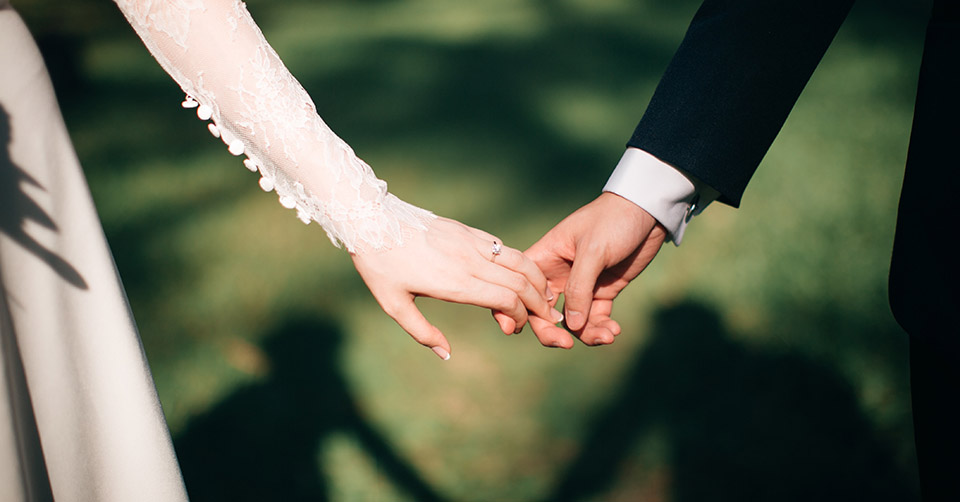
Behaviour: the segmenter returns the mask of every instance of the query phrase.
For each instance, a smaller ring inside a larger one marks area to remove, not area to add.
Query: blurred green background
[[[740,210],[714,205],[689,228],[683,247],[666,246],[652,266],[620,298],[615,310],[624,331],[613,346],[562,351],[541,348],[530,332],[504,338],[486,311],[424,300],[421,309],[453,342],[453,359],[445,363],[415,343],[379,310],[342,251],[332,247],[318,226],[306,227],[268,195],[191,113],[180,109],[181,92],[149,56],[111,1],[14,0],[44,51],[132,306],[192,496],[196,500],[702,501],[707,500],[917,500],[904,336],[887,309],[886,279],[928,2],[859,1],[752,182]],[[698,4],[695,0],[249,0],[248,7],[275,48],[313,97],[324,119],[367,160],[400,198],[497,234],[513,247],[526,248],[566,214],[595,197],[616,162]]]

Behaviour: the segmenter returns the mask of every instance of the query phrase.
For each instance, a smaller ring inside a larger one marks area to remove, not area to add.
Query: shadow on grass
[[[613,149],[561,133],[543,113],[542,93],[557,82],[601,96],[624,95],[623,89],[652,89],[676,46],[672,39],[584,20],[562,2],[544,1],[538,5],[548,14],[547,28],[535,38],[516,43],[485,39],[459,44],[401,37],[369,44],[336,72],[311,74],[308,68],[293,68],[331,124],[362,153],[365,145],[412,145],[425,160],[424,179],[478,166],[470,157],[512,159],[488,175],[512,180],[527,191],[512,209],[476,215],[479,226],[509,225],[514,210],[554,211],[562,218],[561,204],[578,205],[590,199],[602,185],[633,127],[627,126]],[[554,494],[556,500],[573,500],[600,493],[614,480],[606,467],[624,462],[630,442],[655,427],[666,432],[673,459],[671,477],[677,501],[750,499],[797,500],[812,493],[840,499],[856,487],[880,500],[909,500],[911,495],[859,409],[848,383],[830,367],[796,354],[776,354],[748,348],[732,340],[710,308],[689,304],[661,313],[656,335],[631,371],[622,395],[597,417],[596,428]],[[329,323],[306,319],[279,329],[268,350],[278,371],[266,382],[239,390],[189,427],[177,440],[188,483],[195,498],[276,498],[271,486],[284,486],[287,492],[322,499],[329,489],[315,465],[316,444],[333,430],[352,430],[371,453],[397,469],[390,477],[422,501],[434,495],[362,419],[354,426],[344,422],[358,411],[337,367],[339,331]],[[100,29],[60,36],[54,29],[39,37],[49,59],[64,62],[57,90],[74,89],[74,99],[65,100],[68,119],[78,129],[93,112],[122,117],[144,108],[124,127],[135,133],[145,122],[176,124],[178,94],[171,83],[92,85],[76,65],[85,39],[122,33],[137,45],[131,30],[119,21]],[[231,201],[229,190],[218,190],[201,203],[190,201],[106,230],[133,303],[139,309],[156,309],[163,296],[183,287],[191,265],[179,254],[158,255],[149,236],[172,229],[195,213]],[[125,134],[108,146],[80,150],[94,184],[127,159],[146,157],[176,164],[171,145],[184,152],[217,147],[199,128],[170,126],[154,134]],[[917,46],[905,25],[920,23],[919,4],[880,0],[852,22],[855,35],[862,44],[888,43],[893,57],[909,58]],[[180,330],[144,326],[144,337],[154,365],[166,362],[150,346]],[[662,15],[688,16],[696,1],[650,1]],[[841,342],[844,353],[875,350],[862,329]],[[439,147],[462,153],[465,163],[430,161]],[[829,324],[857,323],[855,316],[837,310]],[[410,78],[410,68],[427,65],[424,78]],[[269,8],[263,2],[258,20],[269,22]],[[316,341],[295,333],[313,330]],[[913,85],[915,75],[904,75],[904,85]],[[804,325],[816,330],[826,319]],[[60,12],[54,5],[43,12]]]
[[[329,486],[318,463],[318,447],[332,433],[349,433],[392,484],[418,501],[438,501],[443,500],[393,448],[390,443],[363,415],[339,368],[342,334],[337,326],[324,319],[292,318],[265,339],[263,347],[268,357],[271,371],[265,380],[238,389],[203,415],[193,419],[174,441],[189,494],[196,501],[330,500]]]
[[[847,380],[823,363],[795,353],[777,353],[736,342],[712,308],[692,301],[658,311],[650,340],[624,378],[620,392],[593,420],[578,456],[569,464],[546,501],[592,500],[610,488],[640,439],[657,431],[666,442],[670,499],[676,502],[774,500],[781,502],[819,500],[851,500],[898,501],[917,500],[916,490],[894,462],[893,452],[874,432]]]

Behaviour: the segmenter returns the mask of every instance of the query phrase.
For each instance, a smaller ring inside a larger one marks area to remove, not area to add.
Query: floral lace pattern
[[[238,0],[114,0],[154,57],[187,94],[183,107],[194,109],[201,120],[211,120],[209,131],[224,142],[232,155],[245,155],[244,166],[261,174],[260,186],[266,191],[276,191],[283,206],[294,210],[304,224],[315,220],[323,227],[334,244],[342,245],[352,252],[383,249],[402,245],[406,233],[425,229],[434,216],[429,212],[406,203],[389,193],[386,185],[321,119],[312,100],[266,41],[243,3]]]

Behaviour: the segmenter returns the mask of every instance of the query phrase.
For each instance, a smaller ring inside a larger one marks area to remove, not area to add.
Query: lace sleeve
[[[406,232],[424,229],[434,216],[429,212],[406,203],[387,192],[387,186],[318,116],[314,103],[266,41],[243,3],[238,0],[114,0],[154,57],[188,95],[182,106],[195,109],[200,120],[211,120],[208,130],[226,144],[230,153],[237,156],[245,155],[244,166],[261,175],[260,186],[266,191],[276,191],[283,206],[295,210],[302,222],[318,221],[335,245],[342,245],[352,252],[402,246]]]

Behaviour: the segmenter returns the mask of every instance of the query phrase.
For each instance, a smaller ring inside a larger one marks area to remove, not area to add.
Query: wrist
[[[323,221],[318,220],[332,242],[338,247],[343,246],[353,255],[384,251],[401,247],[428,230],[431,224],[438,217],[431,212],[403,201],[388,192],[380,201],[365,203],[359,206],[341,207],[334,210],[327,209],[322,214]]]
[[[604,191],[614,193],[637,204],[656,219],[665,229],[669,237],[677,246],[681,242],[686,226],[694,216],[700,213],[719,194],[714,190],[675,166],[662,161],[645,151],[632,147],[627,149],[604,187]]]

